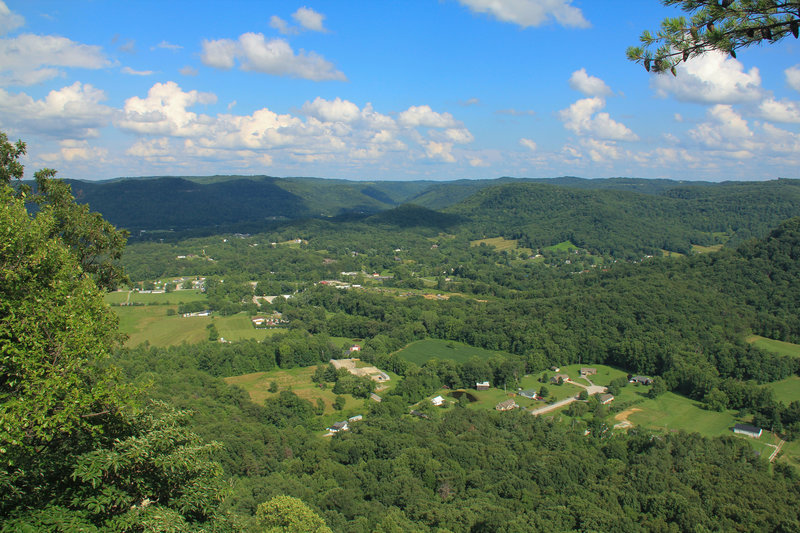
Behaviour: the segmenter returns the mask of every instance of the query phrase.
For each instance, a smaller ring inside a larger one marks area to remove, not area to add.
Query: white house
[[[442,396],[438,396],[434,398],[431,401],[434,406],[439,406],[443,405],[445,400],[444,399]]]

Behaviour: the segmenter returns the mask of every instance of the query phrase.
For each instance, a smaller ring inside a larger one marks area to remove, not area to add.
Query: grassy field
[[[346,400],[344,411],[334,411],[333,406],[336,396],[332,391],[332,383],[323,390],[311,379],[317,366],[310,367],[301,367],[285,370],[281,369],[225,378],[226,383],[238,386],[248,392],[252,401],[261,404],[268,398],[276,396],[282,391],[290,390],[301,398],[308,400],[315,404],[319,397],[325,402],[325,415],[331,415],[335,420],[340,420],[354,414],[365,414],[365,399],[355,398],[350,395],[343,395]],[[400,378],[395,373],[387,372],[390,377],[390,384],[396,385]],[[267,390],[272,382],[278,383],[278,393],[271,393]]]
[[[776,400],[782,402],[787,405],[794,401],[800,401],[800,376],[791,376],[785,379],[764,385],[764,387],[771,389]]]
[[[182,317],[178,315],[167,316],[167,310],[175,307],[162,305],[152,306],[126,306],[113,308],[120,320],[120,331],[129,336],[125,346],[135,346],[146,341],[152,345],[161,347],[189,343],[197,343],[208,339],[208,324],[214,323],[220,336],[228,340],[237,340],[252,339],[263,340],[281,329],[254,329],[247,314],[241,313],[227,317]]]
[[[517,247],[517,240],[511,239],[506,239],[503,237],[495,237],[493,238],[489,238],[474,240],[470,242],[470,246],[479,246],[482,244],[493,247],[499,251],[514,249]]]
[[[633,424],[657,429],[670,430],[683,430],[691,432],[697,432],[705,436],[730,435],[735,422],[734,411],[719,412],[706,410],[699,407],[699,402],[671,392],[667,392],[654,399],[647,399],[635,405],[636,411],[628,416],[628,420]]]
[[[431,359],[436,358],[440,360],[444,360],[448,359],[461,363],[468,361],[471,357],[476,356],[483,359],[487,359],[496,353],[503,353],[490,351],[453,341],[448,341],[433,339],[425,339],[427,340],[415,341],[397,352],[398,356],[408,361],[421,365]]]
[[[205,294],[198,290],[179,290],[168,293],[144,293],[124,291],[117,291],[106,294],[104,298],[107,304],[118,304],[127,302],[132,304],[155,305],[176,305],[180,303],[187,303],[195,301],[204,301],[206,298]]]
[[[518,241],[514,239],[506,239],[503,237],[497,237],[493,238],[489,238],[474,240],[470,242],[470,246],[479,246],[484,243],[488,246],[493,247],[498,251],[514,250],[518,248]],[[520,249],[523,250],[530,250],[528,249]]]
[[[800,345],[771,339],[755,335],[753,335],[745,339],[756,347],[766,351],[772,352],[781,355],[800,357]]]
[[[705,246],[694,244],[692,246],[692,251],[696,253],[709,253],[716,252],[722,249],[723,245],[721,244],[713,245],[709,246]]]
[[[800,468],[800,439],[792,442],[786,442],[783,447],[779,456],[779,460],[794,466],[796,468]]]
[[[559,251],[567,251],[578,248],[570,241],[564,241],[544,248],[544,250]]]
[[[684,254],[667,250],[662,249],[661,251],[663,256],[666,257],[682,257],[685,255]]]

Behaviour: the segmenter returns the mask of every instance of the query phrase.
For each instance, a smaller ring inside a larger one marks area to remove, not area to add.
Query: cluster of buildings
[[[329,435],[332,434],[349,430],[352,423],[363,420],[363,415],[354,415],[356,416],[349,417],[346,421],[336,422],[330,427],[326,428],[329,432]]]
[[[263,329],[273,327],[278,327],[287,324],[288,320],[282,318],[282,314],[278,312],[274,312],[271,316],[256,316],[251,319],[253,326],[257,329]]]

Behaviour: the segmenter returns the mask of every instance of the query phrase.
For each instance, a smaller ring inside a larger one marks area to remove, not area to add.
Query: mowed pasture
[[[177,290],[167,293],[163,292],[155,293],[142,293],[134,291],[118,291],[107,293],[104,298],[106,302],[111,305],[117,305],[127,303],[131,304],[152,305],[177,305],[181,303],[186,303],[198,301],[204,301],[207,297],[199,290],[193,289],[191,290]]]
[[[231,341],[251,339],[262,340],[282,329],[255,329],[248,315],[241,313],[225,317],[220,316],[202,317],[183,317],[176,313],[179,304],[206,300],[206,295],[198,290],[177,290],[169,293],[143,293],[123,291],[108,293],[105,298],[119,318],[121,332],[128,336],[125,346],[135,346],[148,341],[150,345],[162,347],[190,343],[197,343],[208,339],[208,326],[213,323],[221,337]],[[128,302],[142,305],[112,305]],[[174,314],[167,314],[170,309]]]
[[[790,377],[774,382],[763,385],[772,391],[774,396],[775,400],[782,402],[787,405],[794,401],[800,401],[800,376],[790,376]]]
[[[498,251],[503,251],[516,249],[518,246],[518,241],[515,239],[506,239],[503,237],[495,237],[493,238],[485,238],[471,241],[470,245],[474,247],[483,244],[494,248]]]
[[[247,392],[254,403],[262,404],[266,399],[277,396],[282,391],[290,390],[299,397],[311,401],[314,405],[320,397],[325,404],[325,414],[335,413],[333,406],[336,396],[332,390],[333,384],[329,382],[324,390],[311,380],[316,368],[316,366],[300,367],[289,369],[278,369],[267,372],[261,372],[225,378],[225,382],[229,384],[239,386]],[[342,413],[355,410],[364,411],[363,407],[365,400],[361,398],[355,398],[351,395],[344,394],[346,402]],[[392,386],[396,385],[400,377],[394,373],[386,372],[390,377],[388,384]],[[269,393],[269,387],[273,381],[278,385],[278,393]]]
[[[232,341],[251,339],[262,340],[279,331],[286,331],[281,329],[254,329],[248,315],[241,313],[226,317],[183,317],[179,315],[167,315],[167,310],[174,307],[163,305],[151,305],[147,306],[134,306],[112,307],[120,319],[120,331],[128,336],[125,346],[134,346],[147,342],[153,346],[163,347],[181,344],[185,342],[190,344],[208,340],[208,326],[213,323],[222,338]]]
[[[711,253],[719,251],[723,248],[723,244],[719,244],[707,246],[700,245],[696,244],[692,244],[691,248],[693,252],[698,253]]]
[[[434,339],[424,339],[426,340],[416,341],[396,352],[397,356],[410,362],[420,365],[431,359],[450,360],[460,363],[466,362],[471,358],[476,356],[482,359],[487,359],[496,354],[504,354],[504,352],[491,351],[480,348],[473,347],[466,344],[454,341],[449,341]]]
[[[787,342],[770,339],[756,335],[752,335],[745,340],[757,348],[780,355],[784,355],[796,357],[800,357],[800,345]]]
[[[579,248],[570,241],[564,241],[559,243],[549,246],[543,248],[544,250],[553,251],[568,251],[573,250]]]
[[[696,432],[709,437],[723,435],[733,435],[731,428],[736,423],[735,412],[731,410],[720,412],[712,411],[701,408],[699,403],[684,396],[670,392],[666,392],[653,399],[645,399],[634,406],[636,410],[628,416],[628,420],[635,425],[668,431],[675,430],[681,430],[689,432]]]

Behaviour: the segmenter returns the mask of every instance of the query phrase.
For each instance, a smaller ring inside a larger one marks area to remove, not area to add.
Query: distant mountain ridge
[[[726,182],[720,183],[631,178],[586,179],[568,176],[553,178],[503,178],[479,180],[431,181],[361,181],[300,177],[232,176],[161,176],[90,181],[68,180],[78,201],[86,204],[116,225],[130,230],[135,235],[143,231],[233,231],[237,226],[257,231],[260,226],[307,218],[364,217],[394,210],[405,203],[448,214],[436,220],[435,225],[449,225],[457,220],[482,224],[489,231],[502,222],[504,229],[514,224],[535,233],[538,227],[574,226],[577,219],[586,227],[593,225],[617,234],[632,224],[649,234],[660,224],[669,223],[677,215],[690,219],[693,228],[703,224],[703,212],[718,218],[705,231],[738,231],[734,228],[718,229],[731,221],[718,221],[720,212],[737,213],[749,221],[743,225],[751,228],[753,216],[746,214],[757,210],[760,216],[771,209],[774,213],[762,225],[800,215],[800,180],[775,180],[768,182]],[[419,214],[423,211],[401,210],[388,213],[377,221],[409,224],[398,219],[404,214]],[[426,211],[425,220],[434,221],[434,215]],[[653,219],[643,226],[639,219]]]

